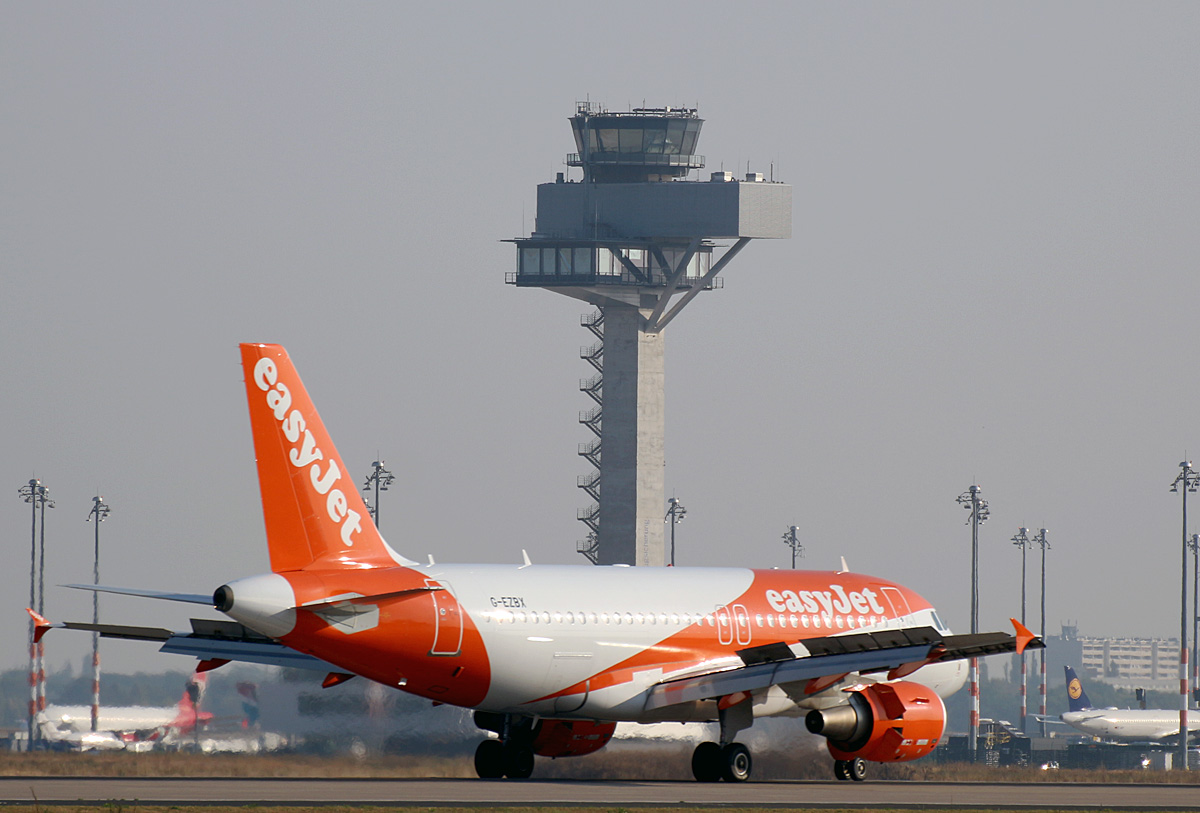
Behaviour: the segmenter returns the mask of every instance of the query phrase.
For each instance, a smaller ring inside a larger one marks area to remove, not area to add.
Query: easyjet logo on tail
[[[324,496],[327,515],[336,524],[340,524],[340,537],[349,548],[354,545],[353,534],[361,532],[360,514],[349,508],[348,500],[342,490],[332,487],[343,476],[335,460],[329,460],[322,471],[324,455],[307,427],[305,419],[299,410],[292,408],[292,396],[287,386],[278,379],[278,369],[273,359],[262,356],[253,368],[253,379],[257,387],[265,393],[266,405],[272,412],[288,442],[294,444],[288,454],[289,462],[297,469],[309,468],[309,483],[318,496]]]

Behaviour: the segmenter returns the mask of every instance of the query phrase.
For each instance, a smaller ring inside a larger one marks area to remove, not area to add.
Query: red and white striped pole
[[[35,721],[37,709],[36,646],[31,637],[30,646],[30,659],[29,686],[30,690],[27,750],[33,750],[36,733]]]
[[[39,479],[32,479],[17,491],[24,501],[31,504],[31,552],[29,609],[34,610],[37,606],[37,510],[39,498],[43,496]],[[28,677],[30,694],[27,727],[27,743],[26,750],[33,750],[37,735],[35,720],[37,709],[37,643],[35,639],[36,627],[32,615],[29,624],[29,673]]]
[[[1023,652],[1020,657],[1021,661],[1020,711],[1020,723],[1022,733],[1028,733],[1027,720],[1028,715],[1027,708],[1027,676],[1026,659]]]
[[[1027,560],[1027,551],[1031,544],[1028,534],[1028,528],[1022,526],[1011,540],[1021,551],[1021,625],[1026,625],[1026,613],[1027,597],[1026,590]],[[1019,725],[1022,733],[1028,734],[1027,679],[1027,667],[1025,651],[1019,654],[1021,679],[1020,688],[1020,712]]]
[[[93,672],[92,693],[92,701],[90,727],[93,732],[98,731],[100,678],[99,632],[93,631],[93,640],[92,667]],[[102,497],[98,495],[93,498],[93,506],[89,514],[88,520],[95,522],[94,551],[94,585],[99,586],[99,524],[106,519],[111,510]],[[93,591],[93,625],[99,625],[98,604],[99,591]]]
[[[1188,549],[1187,496],[1189,491],[1195,491],[1200,484],[1200,473],[1193,469],[1190,461],[1185,460],[1179,464],[1181,471],[1172,483],[1171,491],[1182,493],[1182,552],[1181,583],[1181,623],[1179,641],[1180,656],[1179,667],[1180,695],[1179,752],[1180,764],[1175,767],[1179,770],[1188,770],[1188,682],[1188,644],[1187,557]]]
[[[1040,697],[1041,732],[1043,737],[1046,736],[1047,694],[1046,666],[1045,653],[1043,649],[1039,655],[1040,667],[1040,688],[1039,686]]]
[[[969,674],[971,705],[969,722],[971,735],[977,740],[980,722],[980,697],[978,677],[978,662],[976,658],[971,658]],[[973,759],[977,745],[973,742],[970,750]]]

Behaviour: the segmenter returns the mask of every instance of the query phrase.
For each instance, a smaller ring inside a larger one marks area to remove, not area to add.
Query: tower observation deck
[[[579,385],[596,405],[580,414],[580,422],[597,436],[578,451],[596,470],[579,478],[578,485],[595,501],[577,515],[591,530],[578,551],[597,564],[665,565],[664,498],[664,329],[698,293],[722,287],[720,273],[752,239],[791,237],[791,187],[750,172],[740,181],[728,172],[712,172],[708,180],[688,181],[686,176],[705,167],[705,158],[695,152],[703,122],[694,109],[666,107],[613,113],[581,102],[570,120],[577,151],[567,156],[566,165],[582,170],[581,180],[570,180],[560,172],[555,182],[538,185],[536,225],[532,235],[517,239],[517,270],[506,275],[509,285],[544,288],[596,306],[581,322],[598,339],[580,352],[597,372]]]

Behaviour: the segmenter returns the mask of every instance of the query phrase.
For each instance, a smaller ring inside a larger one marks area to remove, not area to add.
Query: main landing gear
[[[850,760],[835,760],[834,765],[834,773],[836,778],[840,781],[865,781],[867,768],[866,761],[860,758],[855,758]]]
[[[474,763],[477,774],[480,778],[489,779],[509,778],[514,779],[527,779],[532,775],[535,759],[531,747],[510,742],[506,743],[496,739],[488,739],[480,743],[475,752]]]
[[[740,694],[721,698],[717,704],[720,729],[720,742],[702,742],[694,750],[692,760],[692,773],[696,780],[702,782],[745,782],[750,778],[752,771],[752,756],[745,745],[732,741],[738,733],[751,727],[753,720],[751,697],[749,693]]]
[[[694,751],[692,758],[692,773],[696,780],[702,782],[716,782],[722,780],[729,782],[744,782],[749,779],[752,771],[752,758],[748,749],[741,743],[732,743],[722,746],[715,742],[701,742]]]
[[[473,719],[479,728],[497,733],[501,739],[488,739],[481,742],[475,752],[474,763],[477,774],[482,779],[528,779],[534,771],[535,757],[532,747],[533,737],[533,718],[476,711]]]

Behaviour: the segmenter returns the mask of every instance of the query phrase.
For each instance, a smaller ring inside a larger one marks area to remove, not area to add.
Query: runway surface
[[[635,806],[639,805],[900,807],[1009,807],[1200,810],[1200,786],[1184,785],[1003,784],[892,782],[753,782],[737,785],[723,783],[535,780],[521,782],[472,780],[383,780],[4,777],[0,779],[0,803],[63,802],[96,803],[115,802],[229,804],[329,804],[544,806]]]

